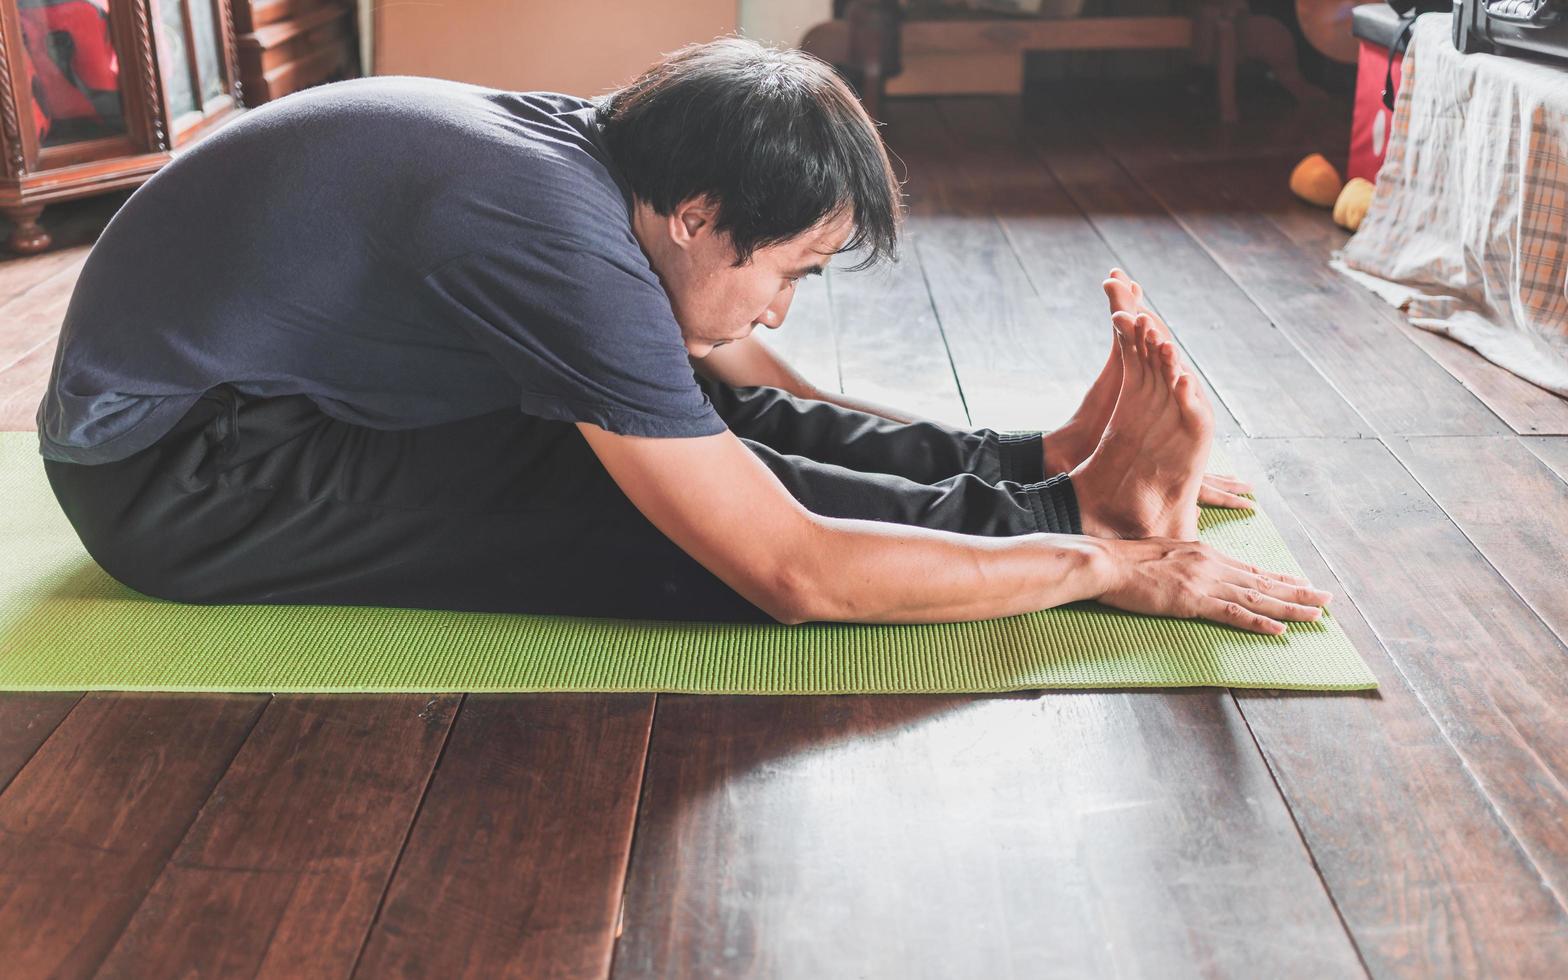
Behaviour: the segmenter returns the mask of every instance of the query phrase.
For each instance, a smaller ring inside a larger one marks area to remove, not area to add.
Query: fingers
[[[1252,632],[1269,635],[1279,635],[1286,631],[1285,624],[1247,609],[1237,602],[1212,596],[1206,598],[1199,611],[1199,615],[1206,619]]]
[[[1332,601],[1332,593],[1316,588],[1306,579],[1280,572],[1270,571],[1242,561],[1210,547],[1208,552],[1230,570],[1222,577],[1229,583],[1255,589],[1294,603],[1325,606]]]
[[[1199,490],[1198,501],[1199,505],[1239,510],[1255,510],[1255,503],[1250,499],[1225,489],[1210,482],[1210,478],[1206,476]]]
[[[1252,485],[1232,475],[1224,474],[1204,474],[1204,482],[1229,492],[1240,494],[1250,493],[1254,490]]]
[[[1317,620],[1322,614],[1322,608],[1316,605],[1306,605],[1275,597],[1255,588],[1247,588],[1237,585],[1224,585],[1220,591],[1220,597],[1238,604],[1251,611],[1279,621],[1309,622]]]
[[[1235,571],[1228,579],[1229,583],[1243,588],[1255,590],[1292,603],[1316,606],[1326,605],[1332,598],[1331,593],[1315,588],[1305,580],[1279,573],[1263,572],[1248,565],[1242,570]]]

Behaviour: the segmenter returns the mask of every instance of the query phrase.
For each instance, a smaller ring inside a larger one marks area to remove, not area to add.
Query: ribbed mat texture
[[[610,691],[771,694],[995,692],[1042,688],[1199,686],[1360,691],[1377,683],[1332,616],[1270,638],[1203,623],[1138,617],[1087,604],[983,622],[919,626],[811,625],[793,627],[650,623],[617,620],[348,607],[190,606],[147,598],[112,581],[86,554],[54,501],[31,433],[3,433],[0,444],[0,690],[137,690],[227,692],[439,692]],[[1300,573],[1267,517],[1205,510],[1202,539],[1260,566]]]

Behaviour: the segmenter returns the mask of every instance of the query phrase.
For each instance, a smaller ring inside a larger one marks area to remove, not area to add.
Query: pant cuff
[[[1032,484],[1045,480],[1043,449],[1043,433],[1035,431],[997,432],[1001,479],[1022,484]]]
[[[1040,531],[1050,533],[1083,534],[1078,502],[1068,474],[1059,474],[1046,480],[1028,485],[1022,488],[1028,498]]]

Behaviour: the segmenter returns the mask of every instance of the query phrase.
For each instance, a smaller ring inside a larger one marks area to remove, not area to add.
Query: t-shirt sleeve
[[[667,296],[638,250],[634,259],[617,246],[594,246],[568,237],[551,236],[463,256],[442,265],[425,277],[443,316],[452,318],[517,381],[522,412],[556,420],[590,422],[615,433],[650,437],[690,437],[716,434],[727,428],[696,381]]]

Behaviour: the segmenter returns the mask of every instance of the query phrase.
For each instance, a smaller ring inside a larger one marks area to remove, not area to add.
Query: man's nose
[[[793,297],[793,290],[788,290],[779,295],[756,321],[770,328],[776,329],[781,326],[785,319]]]

